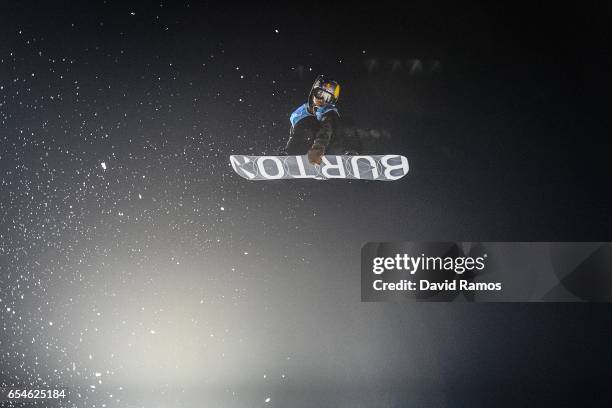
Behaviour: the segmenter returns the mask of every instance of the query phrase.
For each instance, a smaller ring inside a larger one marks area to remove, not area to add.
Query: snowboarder
[[[314,164],[321,164],[322,157],[340,131],[340,118],[337,106],[340,90],[339,82],[327,79],[324,75],[319,75],[316,79],[309,94],[307,102],[296,109],[290,116],[291,125],[290,136],[284,152],[289,155],[302,155],[307,150],[308,160]]]

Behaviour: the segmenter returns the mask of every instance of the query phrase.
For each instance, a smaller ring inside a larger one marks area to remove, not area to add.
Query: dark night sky
[[[283,8],[261,5],[256,9],[159,2],[148,5],[108,2],[4,5],[0,15],[0,377],[5,385],[63,384],[72,388],[71,404],[81,407],[260,407],[360,407],[533,405],[579,397],[610,396],[595,383],[610,372],[610,307],[603,304],[360,304],[359,255],[361,244],[368,241],[438,240],[489,241],[610,241],[610,153],[602,147],[610,131],[610,7],[556,6],[407,6],[402,10],[371,6],[287,5]],[[386,130],[392,139],[372,146],[379,153],[405,154],[411,162],[410,175],[394,183],[334,181],[249,183],[232,172],[228,155],[274,153],[285,143],[291,111],[304,102],[315,75],[330,74],[342,84],[341,113],[360,127]]]

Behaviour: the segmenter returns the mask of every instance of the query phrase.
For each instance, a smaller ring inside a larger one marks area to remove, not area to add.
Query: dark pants
[[[294,127],[285,148],[285,153],[288,155],[302,155],[307,153],[313,143],[319,127],[319,123],[316,118],[312,116],[308,116],[299,121]]]
[[[301,120],[295,125],[292,133],[286,145],[285,150],[285,155],[302,155],[306,154],[314,142],[315,138],[320,127],[320,124],[315,117],[309,116]],[[356,132],[351,132],[343,131],[341,126],[339,135],[334,135],[326,149],[326,155],[358,154],[361,149],[361,144]]]

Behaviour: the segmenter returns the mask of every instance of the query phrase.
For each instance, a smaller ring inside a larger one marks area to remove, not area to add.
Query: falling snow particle
[[[101,166],[105,171],[107,167],[106,168],[106,164],[105,162],[101,162]]]
[[[271,400],[270,396],[269,398],[268,396],[265,400],[265,403],[269,403]]]

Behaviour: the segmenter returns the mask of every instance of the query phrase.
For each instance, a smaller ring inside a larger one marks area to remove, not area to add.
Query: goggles
[[[315,98],[319,99],[323,99],[326,103],[330,103],[333,99],[333,95],[330,93],[322,89],[316,89],[313,94]]]

